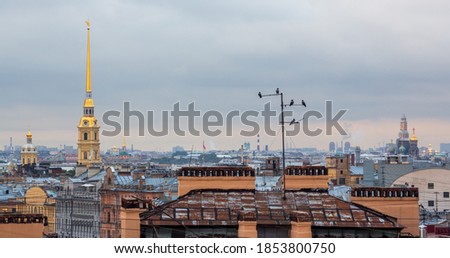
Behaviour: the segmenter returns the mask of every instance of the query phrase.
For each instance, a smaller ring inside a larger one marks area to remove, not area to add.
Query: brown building
[[[0,238],[42,238],[43,236],[44,228],[47,222],[45,217],[41,215],[31,214],[0,214]]]
[[[184,167],[180,169],[178,176],[178,195],[180,196],[188,193],[189,191],[197,189],[255,189],[255,171],[251,168],[247,166],[224,166],[222,167]]]
[[[284,198],[282,192],[258,192],[254,190],[217,190],[194,190],[174,201],[166,204],[157,209],[145,212],[140,215],[141,221],[141,233],[143,237],[187,237],[297,237],[398,237],[403,227],[394,218],[368,208],[343,201],[334,197],[323,191],[287,190]]]
[[[24,214],[29,214],[42,215],[48,219],[48,226],[44,230],[44,234],[52,234],[56,232],[56,210],[55,206],[56,200],[56,193],[49,191],[45,190],[40,187],[33,187],[28,189],[21,203],[18,203],[16,209],[17,213]]]
[[[360,181],[361,181],[363,176],[360,174],[353,174],[351,171],[352,156],[349,154],[341,154],[334,156],[326,157],[326,166],[328,170],[329,180],[335,185],[346,185],[352,187],[359,186]]]
[[[149,211],[140,214],[141,225],[140,231],[142,237],[398,237],[403,227],[396,218],[360,205],[343,201],[328,194],[327,190],[329,174],[326,167],[288,167],[284,176],[287,191],[256,191],[254,187],[255,183],[254,170],[248,167],[238,166],[236,167],[202,167],[184,168],[180,170],[179,181],[180,197],[176,200]]]
[[[154,186],[145,184],[145,178],[138,178],[134,181],[132,175],[124,176],[120,176],[110,167],[107,169],[103,184],[99,192],[101,197],[100,212],[101,219],[100,226],[100,238],[114,238],[127,237],[121,235],[122,221],[123,216],[121,213],[122,209],[122,200],[137,198],[141,200],[146,200],[150,202],[155,198],[161,198],[164,194],[164,192],[156,190]]]
[[[286,185],[286,189],[312,189],[317,188],[328,189],[328,168],[321,166],[287,166],[285,175]]]
[[[419,236],[419,192],[418,188],[371,188],[367,187],[365,188],[357,188],[352,190],[351,195],[351,202],[357,204],[367,207],[396,218],[399,223],[405,227],[401,232],[406,235]]]

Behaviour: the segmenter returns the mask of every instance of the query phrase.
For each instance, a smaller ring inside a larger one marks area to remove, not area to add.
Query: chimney
[[[223,167],[183,167],[178,172],[178,195],[181,196],[192,190],[203,189],[232,189],[255,190],[255,172],[253,168],[246,166],[225,166]]]

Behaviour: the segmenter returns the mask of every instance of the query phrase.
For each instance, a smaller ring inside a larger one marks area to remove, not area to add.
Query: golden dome
[[[94,102],[92,98],[86,98],[84,102],[84,106],[85,108],[88,107],[94,107]]]
[[[410,141],[417,141],[417,137],[415,135],[415,128],[413,128],[413,134],[410,139]]]

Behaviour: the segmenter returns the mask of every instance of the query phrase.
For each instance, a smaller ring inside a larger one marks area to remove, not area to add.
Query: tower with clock
[[[77,164],[80,166],[84,166],[88,168],[92,166],[97,166],[101,165],[99,131],[100,127],[94,113],[94,102],[92,98],[92,93],[90,69],[90,24],[87,20],[87,49],[86,72],[86,95],[83,107],[83,115],[78,126],[78,157]]]

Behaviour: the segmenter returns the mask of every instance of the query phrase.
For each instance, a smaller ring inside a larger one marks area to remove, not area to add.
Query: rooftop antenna
[[[192,158],[193,153],[194,145],[192,145],[190,158],[189,163],[189,168],[191,166]]]
[[[246,165],[244,163],[244,147],[245,146],[241,145],[241,161],[242,165]]]
[[[258,96],[259,98],[272,96],[280,96],[281,106],[281,122],[280,122],[282,129],[282,183],[283,199],[286,199],[286,191],[285,172],[285,128],[284,111],[284,107],[289,106],[302,106],[306,107],[306,103],[302,99],[301,104],[295,104],[295,101],[291,100],[289,104],[285,105],[284,102],[283,92],[280,92],[279,88],[277,88],[275,92],[275,94],[263,94],[260,92],[258,92]],[[292,120],[294,121],[286,122],[291,124],[290,125],[299,123],[298,121]]]

